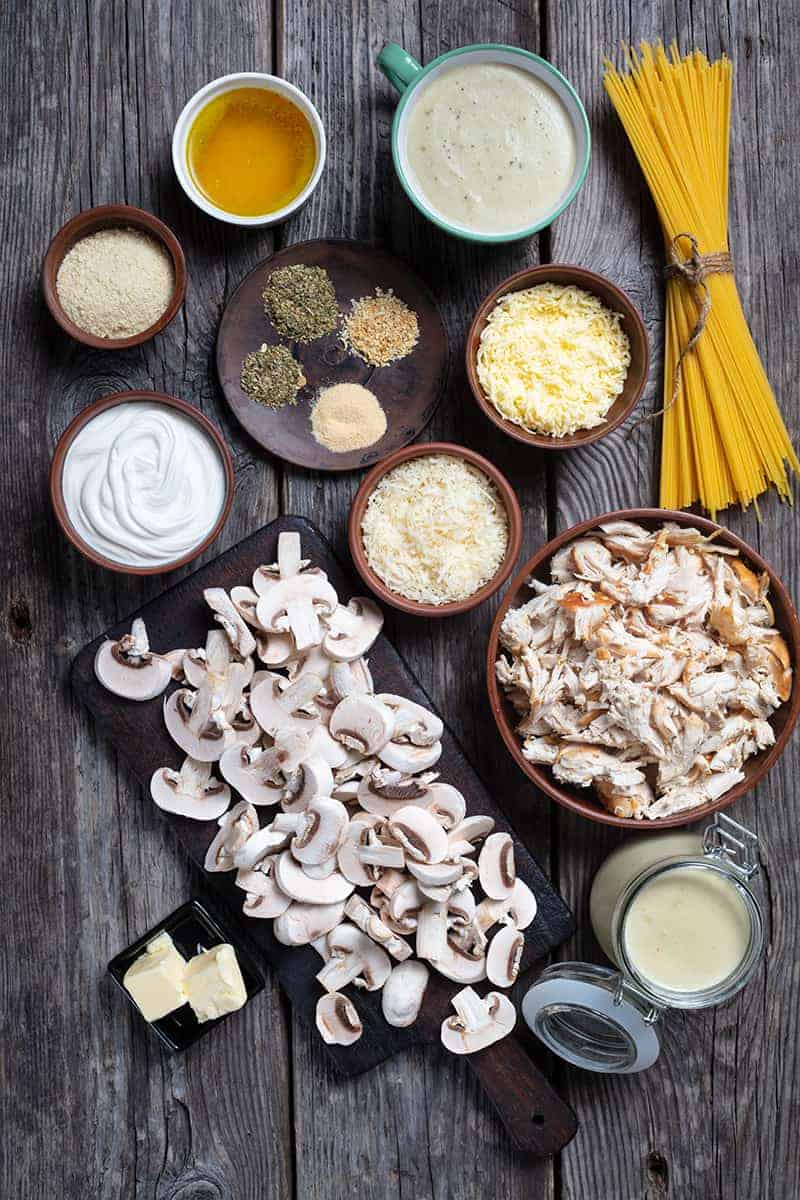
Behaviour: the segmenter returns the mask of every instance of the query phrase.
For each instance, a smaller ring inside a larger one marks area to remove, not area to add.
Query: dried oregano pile
[[[298,391],[306,382],[300,365],[284,346],[262,344],[261,348],[247,355],[243,361],[240,380],[242,388],[253,401],[277,409],[287,404],[296,405]]]
[[[277,331],[284,336],[296,341],[309,342],[334,331],[338,326],[339,313],[334,287],[328,274],[323,268],[298,265],[277,268],[269,275],[263,294],[265,312]]]

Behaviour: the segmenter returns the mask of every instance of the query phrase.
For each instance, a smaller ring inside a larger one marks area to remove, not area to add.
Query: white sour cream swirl
[[[66,454],[62,472],[62,489],[67,515],[77,534],[96,552],[113,561],[127,566],[150,567],[168,564],[186,555],[212,531],[225,503],[226,481],[223,459],[210,437],[190,417],[156,402],[136,401],[115,406],[91,419],[76,435]]]

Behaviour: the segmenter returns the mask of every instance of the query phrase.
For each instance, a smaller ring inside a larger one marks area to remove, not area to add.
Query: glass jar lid
[[[545,969],[523,999],[522,1014],[531,1030],[555,1054],[571,1064],[593,1072],[621,1074],[634,1073],[651,1067],[660,1054],[662,1009],[618,972],[610,968],[584,963],[569,962],[555,964]]]

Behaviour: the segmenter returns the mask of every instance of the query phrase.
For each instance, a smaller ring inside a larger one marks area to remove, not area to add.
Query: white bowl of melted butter
[[[401,47],[388,46],[378,62],[393,83],[404,91],[393,124],[392,151],[399,178],[410,199],[430,220],[450,234],[473,241],[497,243],[525,238],[550,225],[575,197],[585,178],[590,155],[590,132],[583,104],[568,81],[547,61],[520,48],[501,46],[469,46],[447,53],[423,69]]]
[[[130,392],[104,397],[76,417],[58,442],[51,469],[51,494],[57,518],[68,539],[91,561],[116,571],[133,574],[163,573],[192,560],[216,538],[227,517],[233,497],[233,470],[229,452],[218,432],[202,413],[185,402],[160,393]]]

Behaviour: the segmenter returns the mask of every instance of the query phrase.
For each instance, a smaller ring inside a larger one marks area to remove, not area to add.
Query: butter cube
[[[187,964],[185,983],[186,998],[193,1009],[199,1023],[211,1020],[241,1008],[247,1000],[247,993],[233,945],[224,943],[196,955]]]
[[[163,1017],[179,1008],[187,1002],[184,987],[187,964],[167,932],[162,932],[150,942],[124,975],[123,984],[139,1008],[145,1019],[151,1022]]]

